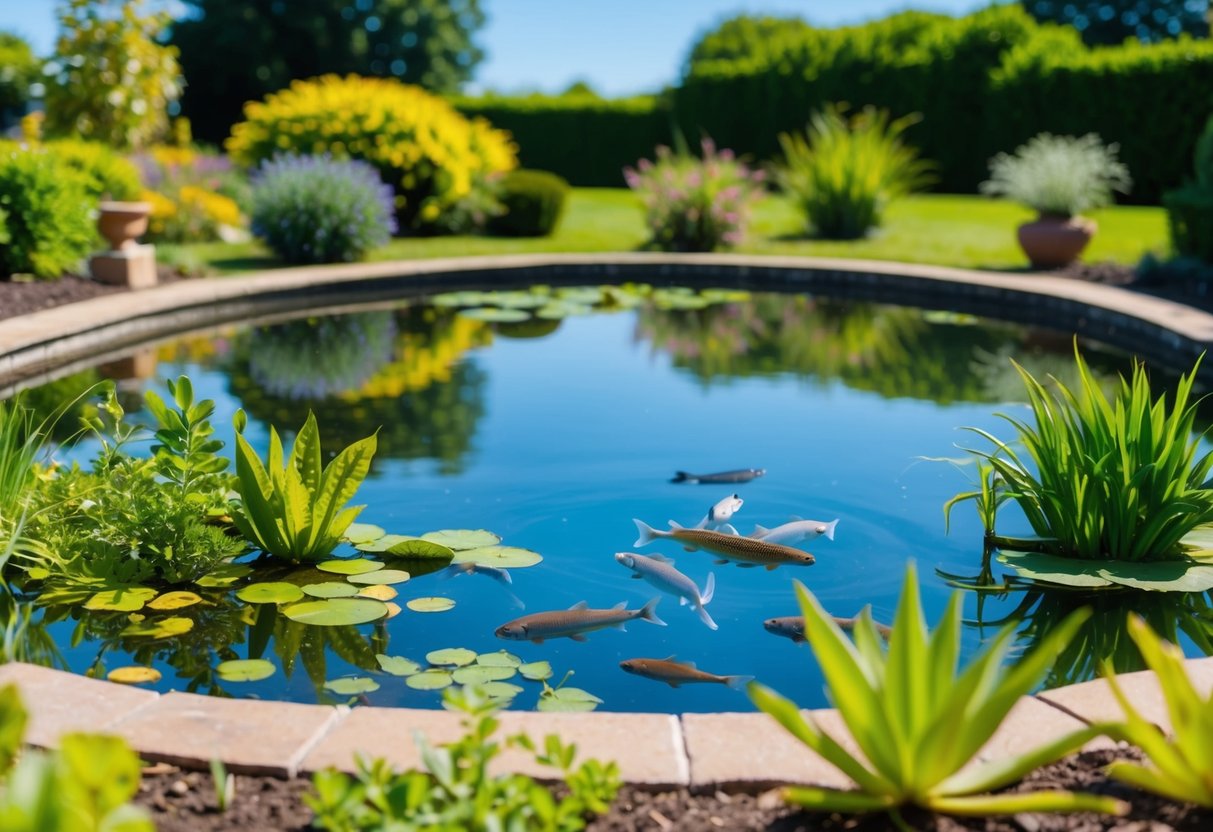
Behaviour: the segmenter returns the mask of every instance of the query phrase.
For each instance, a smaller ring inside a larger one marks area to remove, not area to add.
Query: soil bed
[[[104,285],[85,278],[74,276],[65,276],[59,279],[48,281],[0,281],[0,320],[124,290],[123,287]]]

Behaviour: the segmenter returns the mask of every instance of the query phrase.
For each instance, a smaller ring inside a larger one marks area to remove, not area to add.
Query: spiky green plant
[[[853,812],[887,811],[901,827],[900,807],[911,806],[957,815],[1008,814],[1029,811],[1094,811],[1122,815],[1128,808],[1118,800],[1088,794],[1054,791],[1007,794],[984,794],[1015,782],[1033,770],[1073,752],[1102,731],[1102,726],[1086,726],[1012,758],[980,763],[972,762],[1015,704],[1036,685],[1087,616],[1086,610],[1071,615],[1010,670],[1002,668],[1014,638],[1014,625],[1007,626],[959,673],[961,595],[954,594],[938,627],[930,634],[924,622],[915,568],[909,566],[886,652],[867,610],[856,621],[853,644],[802,583],[796,581],[796,591],[805,619],[805,635],[823,671],[830,697],[860,752],[854,755],[821,728],[812,715],[804,715],[792,701],[759,684],[749,684],[750,698],[798,739],[858,784],[854,790],[794,786],[785,790],[786,799],[811,810]]]

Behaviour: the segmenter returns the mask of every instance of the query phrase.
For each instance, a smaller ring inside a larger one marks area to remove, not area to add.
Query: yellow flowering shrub
[[[253,166],[278,154],[330,154],[336,158],[352,158],[367,161],[395,191],[397,220],[401,229],[422,229],[432,225],[450,206],[470,193],[477,179],[514,168],[518,162],[509,136],[481,119],[470,121],[440,97],[392,79],[328,75],[316,79],[293,82],[290,87],[245,105],[245,121],[235,125],[225,147],[238,164]]]
[[[147,236],[152,241],[179,243],[214,240],[219,238],[220,227],[239,228],[246,223],[237,204],[230,198],[195,185],[183,185],[171,196],[155,191],[145,190],[141,198],[152,205]]]

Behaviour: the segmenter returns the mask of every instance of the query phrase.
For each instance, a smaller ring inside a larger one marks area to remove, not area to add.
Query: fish
[[[793,515],[790,522],[770,529],[757,524],[750,536],[756,539],[760,539],[775,543],[794,543],[805,539],[812,540],[823,535],[829,540],[834,540],[834,534],[838,519],[828,522],[813,520],[805,520],[797,516]]]
[[[575,641],[586,641],[584,633],[615,626],[624,631],[626,622],[636,619],[644,620],[660,626],[666,626],[665,622],[657,617],[654,611],[660,597],[652,599],[641,608],[634,610],[626,610],[626,602],[621,602],[610,609],[590,609],[584,600],[565,610],[533,613],[503,624],[496,629],[495,634],[498,638],[521,641],[528,640],[539,645],[549,638],[567,637]]]
[[[730,471],[707,474],[694,474],[683,471],[677,471],[670,482],[679,483],[707,484],[720,483],[745,483],[762,476],[766,473],[764,469],[740,469]]]
[[[763,625],[768,632],[786,637],[797,643],[805,642],[805,621],[803,616],[786,616],[767,619]],[[832,617],[835,623],[843,630],[852,631],[856,624],[858,618],[846,618]],[[887,625],[873,621],[874,626],[878,634],[887,641],[893,630]]]
[[[711,507],[703,519],[694,528],[700,529],[705,528],[715,529],[730,520],[734,513],[742,507],[744,500],[738,494],[734,494],[721,500]]]
[[[677,662],[672,655],[664,659],[646,658],[629,659],[620,663],[620,668],[627,672],[664,682],[675,688],[683,684],[696,683],[713,683],[724,684],[733,689],[739,689],[752,680],[754,676],[730,675],[718,675],[698,670],[693,662]]]
[[[706,610],[706,606],[713,598],[715,583],[714,574],[709,574],[704,591],[701,594],[693,580],[674,568],[674,561],[659,555],[649,557],[632,553],[620,552],[615,555],[616,561],[634,572],[633,578],[643,579],[660,590],[678,597],[681,605],[689,604],[708,628],[716,631],[718,627]]]
[[[702,549],[716,554],[718,558],[716,562],[722,564],[732,561],[744,568],[763,566],[769,571],[783,564],[812,565],[816,561],[812,554],[791,547],[739,535],[731,525],[726,524],[718,531],[685,528],[670,520],[671,531],[659,531],[640,520],[633,518],[640,535],[634,545],[639,547],[647,544],[658,538],[672,538],[681,543],[688,552]]]
[[[512,577],[505,569],[471,562],[452,564],[447,567],[450,575],[465,574],[469,575],[480,574],[506,585],[512,585]]]

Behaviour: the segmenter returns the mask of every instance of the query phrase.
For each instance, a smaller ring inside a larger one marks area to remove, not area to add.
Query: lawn
[[[923,195],[904,199],[890,208],[883,228],[864,240],[843,242],[808,239],[792,202],[780,196],[770,196],[758,205],[747,241],[736,250],[756,254],[840,257],[887,260],[992,269],[1026,269],[1027,263],[1015,242],[1015,227],[1032,216],[1030,211],[1013,204],[975,196]],[[642,247],[646,237],[640,200],[628,189],[574,189],[563,223],[553,237],[533,239],[464,236],[396,239],[372,255],[371,260],[396,260],[507,253],[633,251]],[[1091,213],[1101,228],[1084,257],[1089,262],[1109,260],[1134,264],[1146,251],[1164,252],[1168,246],[1164,211],[1153,207],[1113,207]],[[229,244],[213,243],[180,247],[176,256],[165,247],[164,257],[185,256],[208,264],[222,274],[276,267],[280,264],[258,243]]]

